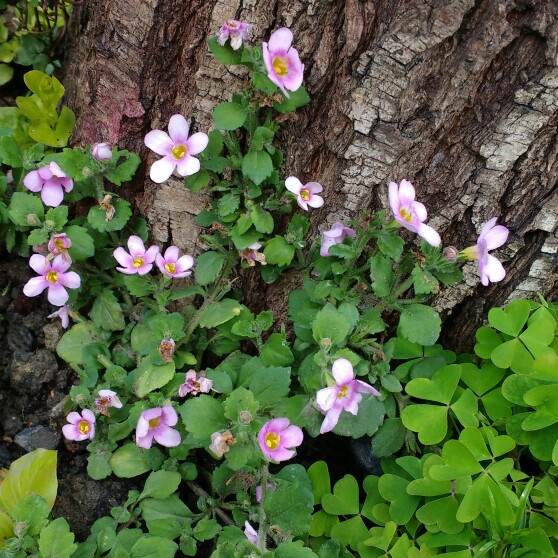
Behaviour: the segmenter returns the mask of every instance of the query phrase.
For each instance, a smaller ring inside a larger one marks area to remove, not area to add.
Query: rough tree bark
[[[489,288],[480,286],[472,264],[466,266],[466,283],[443,294],[436,303],[446,316],[445,339],[457,348],[470,343],[471,335],[490,306],[537,290],[550,298],[557,296],[558,206],[558,4],[553,0],[230,0],[86,0],[75,13],[65,77],[69,103],[79,116],[74,142],[110,141],[140,152],[145,163],[127,194],[151,223],[154,240],[163,243],[169,241],[189,250],[200,251],[193,219],[207,201],[201,194],[192,195],[174,178],[164,185],[155,185],[145,176],[153,158],[141,141],[149,129],[166,126],[169,116],[178,111],[192,119],[197,130],[210,130],[212,109],[217,102],[228,100],[243,76],[215,63],[205,43],[228,16],[255,24],[251,34],[258,42],[279,26],[290,26],[305,67],[305,83],[313,101],[287,123],[283,137],[285,152],[284,175],[317,180],[325,186],[326,208],[312,213],[314,234],[334,220],[354,218],[360,209],[386,207],[388,181],[410,178],[430,211],[430,223],[441,232],[444,244],[462,247],[473,244],[481,224],[493,216],[512,230],[509,244],[498,252],[509,274],[503,282]],[[282,313],[288,280],[257,293],[265,305]]]

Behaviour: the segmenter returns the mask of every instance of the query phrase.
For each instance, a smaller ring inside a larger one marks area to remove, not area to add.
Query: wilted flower
[[[362,393],[369,393],[379,396],[380,394],[377,390],[365,382],[355,379],[352,364],[346,359],[343,358],[335,360],[332,367],[332,374],[336,384],[330,387],[321,389],[317,392],[316,399],[318,409],[326,414],[325,418],[320,429],[321,434],[331,431],[335,426],[343,409],[354,415],[357,415],[359,405],[362,399]]]
[[[99,205],[102,210],[106,212],[105,221],[107,222],[113,219],[116,211],[114,206],[111,203],[112,195],[108,194],[105,194],[102,200],[99,201]]]
[[[188,255],[179,256],[179,249],[175,246],[169,246],[163,255],[157,253],[155,260],[157,266],[164,275],[169,278],[180,278],[189,276],[192,272],[190,270],[194,264],[194,260],[192,256]]]
[[[389,182],[389,200],[390,206],[399,225],[404,227],[411,231],[416,233],[424,239],[430,244],[435,247],[440,245],[441,239],[438,233],[431,227],[423,223],[427,218],[427,212],[425,207],[422,203],[415,201],[415,190],[411,182],[407,180],[402,180],[399,186],[394,182]]]
[[[49,253],[49,258],[46,259],[52,259],[53,256],[63,255],[67,256],[67,250],[71,247],[72,243],[65,233],[60,233],[52,236],[49,241],[47,246]]]
[[[322,241],[320,251],[320,255],[325,257],[329,256],[329,248],[332,246],[343,242],[346,236],[356,237],[356,233],[353,229],[346,227],[340,222],[336,222],[329,231],[322,231]]]
[[[107,408],[112,407],[119,409],[123,406],[117,394],[111,390],[105,389],[103,390],[99,390],[99,397],[95,399],[95,403],[98,411],[102,414],[106,416],[110,416]]]
[[[81,441],[94,438],[96,417],[92,411],[88,409],[84,409],[81,414],[75,411],[68,414],[66,418],[69,424],[63,426],[62,429],[63,434],[66,439],[74,441]]]
[[[299,446],[303,440],[303,434],[301,429],[295,425],[291,425],[289,419],[283,417],[274,419],[265,423],[258,434],[258,441],[261,450],[266,460],[278,462],[288,460],[294,456],[295,451],[287,448],[293,448]]]
[[[267,265],[266,258],[263,253],[258,251],[262,246],[259,242],[255,242],[248,247],[238,252],[239,253],[241,260],[245,260],[250,267],[255,266],[257,262],[263,265]]]
[[[244,534],[253,545],[257,545],[258,541],[258,534],[248,521],[245,521],[245,523]]]
[[[297,202],[300,207],[306,211],[308,210],[308,206],[315,208],[323,206],[324,202],[323,197],[314,194],[316,194],[323,191],[323,187],[318,183],[314,182],[310,182],[303,186],[299,179],[295,177],[290,177],[285,180],[285,185],[288,190],[296,195],[297,195]]]
[[[66,304],[54,312],[46,317],[49,318],[54,318],[59,317],[61,321],[61,324],[64,329],[67,329],[69,325],[69,317],[68,310],[69,308]]]
[[[122,247],[118,247],[113,254],[114,257],[122,267],[115,268],[121,272],[127,274],[133,274],[144,275],[150,272],[156,257],[159,251],[159,247],[155,245],[146,250],[143,242],[140,237],[133,235],[129,237],[127,244],[130,252],[129,254]]]
[[[162,356],[164,362],[169,362],[172,360],[176,345],[172,338],[164,338],[160,343],[159,348],[158,346],[158,351]]]
[[[91,146],[91,154],[93,158],[100,162],[104,162],[112,160],[112,148],[110,143],[106,142],[96,143]]]
[[[478,260],[481,282],[484,286],[488,286],[490,282],[497,282],[503,279],[506,274],[504,267],[498,259],[488,253],[490,250],[494,250],[502,246],[508,238],[509,230],[505,227],[501,225],[496,225],[496,218],[491,218],[482,228],[476,244],[463,250],[460,255],[462,258],[470,260]]]
[[[147,449],[151,447],[154,439],[159,444],[166,447],[174,447],[179,445],[181,441],[180,433],[171,427],[177,424],[178,418],[177,413],[171,405],[165,405],[165,407],[149,409],[141,413],[136,429],[136,445],[143,448]]]
[[[225,431],[221,432],[214,432],[211,436],[211,443],[209,447],[209,450],[214,453],[217,457],[221,457],[228,451],[230,446],[235,444],[236,440],[230,431]]]
[[[247,41],[249,37],[249,31],[253,24],[247,24],[237,20],[232,19],[228,19],[221,27],[217,36],[217,42],[223,46],[230,37],[230,47],[234,50],[238,50],[242,44],[243,41]]]
[[[277,30],[270,36],[269,43],[263,42],[262,47],[262,52],[264,60],[268,73],[268,78],[279,87],[286,97],[290,97],[286,90],[295,91],[299,89],[302,84],[304,67],[300,60],[297,50],[291,47],[293,36],[292,32],[287,28],[284,27]]]
[[[41,198],[45,205],[52,207],[58,207],[63,200],[64,190],[69,193],[73,188],[73,180],[67,177],[57,163],[51,162],[48,166],[29,172],[24,179],[24,184],[26,188],[33,192],[41,192]]]
[[[160,130],[153,130],[146,135],[144,141],[146,146],[158,154],[165,156],[153,164],[150,170],[150,179],[157,183],[162,183],[170,177],[175,168],[180,176],[186,176],[194,174],[200,170],[200,161],[193,156],[202,152],[207,146],[209,139],[207,134],[199,132],[189,137],[189,124],[181,114],[171,116],[168,127],[169,134]]]
[[[71,259],[60,256],[56,256],[50,263],[43,255],[35,254],[29,260],[30,267],[40,276],[31,278],[23,288],[23,292],[26,296],[31,297],[39,295],[46,289],[48,289],[48,299],[50,303],[56,306],[61,306],[65,304],[69,297],[66,288],[75,289],[80,287],[81,281],[80,276],[73,271],[67,272],[71,264]]]
[[[212,380],[205,377],[205,372],[201,370],[198,374],[193,370],[189,370],[186,374],[185,382],[179,388],[179,396],[184,397],[189,394],[193,395],[197,395],[200,393],[209,393],[212,388]]]

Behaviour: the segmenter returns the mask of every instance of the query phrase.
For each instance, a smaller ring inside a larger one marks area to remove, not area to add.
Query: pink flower
[[[354,415],[357,415],[359,405],[362,399],[362,393],[371,393],[378,397],[380,394],[377,390],[365,382],[355,379],[352,364],[346,359],[342,358],[337,360],[333,363],[332,370],[333,377],[337,385],[321,389],[317,393],[316,398],[317,406],[319,410],[326,413],[325,419],[320,429],[321,434],[331,431],[335,426],[343,409]]]
[[[394,213],[395,219],[400,225],[417,234],[427,241],[431,245],[436,247],[440,245],[441,239],[439,235],[432,227],[428,226],[423,223],[427,218],[427,212],[425,207],[422,203],[415,201],[415,189],[409,180],[402,180],[399,186],[394,182],[389,182],[389,201],[391,209]]]
[[[190,270],[194,264],[194,260],[192,256],[188,255],[179,256],[179,249],[175,246],[171,246],[166,249],[163,257],[161,254],[157,254],[155,260],[157,266],[164,275],[169,278],[180,278],[189,276],[192,272]]]
[[[247,41],[249,38],[249,31],[253,24],[248,24],[232,19],[228,19],[221,27],[217,36],[217,41],[220,45],[224,46],[228,38],[230,38],[230,43],[233,50],[238,50],[242,44],[243,41]]]
[[[158,351],[161,355],[164,362],[169,362],[173,359],[173,355],[176,347],[175,341],[171,338],[162,339],[158,348]]]
[[[59,317],[61,321],[61,324],[64,329],[67,329],[69,325],[69,320],[68,307],[69,306],[65,305],[61,307],[58,310],[47,316],[47,318],[54,318]]]
[[[171,175],[175,168],[180,176],[186,176],[194,174],[200,170],[200,161],[193,156],[202,152],[207,146],[209,139],[205,133],[198,132],[189,137],[189,124],[181,114],[171,116],[168,127],[169,134],[159,130],[153,130],[146,135],[144,141],[145,145],[158,154],[165,156],[152,165],[150,171],[150,179],[157,183],[165,182]]]
[[[258,485],[255,490],[255,494],[256,500],[258,503],[262,500],[263,489],[262,485]],[[276,486],[270,483],[266,483],[267,490],[270,490],[274,491]]]
[[[356,237],[356,233],[353,229],[346,227],[341,222],[336,222],[329,231],[322,231],[322,242],[320,250],[320,255],[325,257],[329,256],[329,249],[330,247],[343,242],[346,236]]]
[[[112,160],[112,148],[110,143],[104,142],[102,143],[96,143],[91,146],[91,154],[93,158],[100,162],[104,162]]]
[[[262,246],[259,242],[255,242],[243,250],[239,251],[241,261],[245,260],[248,266],[252,267],[256,265],[256,261],[262,265],[267,265],[266,258],[264,254],[258,251]]]
[[[315,208],[323,207],[324,202],[323,197],[314,194],[324,191],[322,187],[319,183],[314,182],[310,182],[303,186],[299,179],[295,177],[290,177],[285,180],[285,185],[288,190],[296,195],[297,195],[297,202],[300,207],[306,211],[308,211],[308,206]]]
[[[200,393],[209,393],[212,388],[212,380],[205,377],[205,373],[201,370],[198,375],[194,370],[189,370],[186,374],[185,382],[179,388],[179,396],[184,397],[189,394],[193,395],[197,395]]]
[[[265,423],[258,434],[258,441],[261,450],[266,460],[277,462],[288,460],[294,456],[295,451],[287,448],[293,448],[299,446],[303,440],[303,434],[301,429],[297,426],[291,425],[288,418],[277,418]]]
[[[58,207],[63,200],[64,190],[69,193],[73,188],[73,180],[67,177],[57,163],[51,162],[49,165],[28,173],[24,179],[24,184],[27,189],[33,192],[41,192],[42,201],[48,206],[53,207]]]
[[[147,449],[151,447],[154,439],[159,444],[166,447],[174,447],[179,445],[181,441],[180,433],[171,427],[177,424],[178,419],[176,411],[170,404],[163,407],[150,409],[142,412],[139,419],[136,429],[136,445],[143,448]]]
[[[73,271],[67,272],[71,264],[71,259],[60,256],[56,256],[50,263],[43,255],[35,254],[30,259],[29,264],[34,271],[40,276],[31,278],[23,288],[23,292],[26,296],[31,297],[41,294],[44,290],[48,288],[48,299],[50,303],[56,306],[61,306],[65,304],[69,297],[66,288],[74,289],[79,288],[81,283],[80,276]]]
[[[284,27],[277,30],[270,36],[269,43],[263,42],[262,47],[264,62],[268,72],[268,78],[279,87],[288,99],[289,96],[286,90],[295,91],[299,89],[302,84],[304,67],[300,60],[297,50],[291,47],[293,36],[291,31]]]
[[[63,254],[67,255],[67,250],[71,247],[72,243],[65,233],[60,233],[52,236],[49,241],[47,247],[49,252],[55,256]]]
[[[484,286],[488,286],[490,282],[497,282],[503,280],[506,274],[504,267],[498,259],[488,253],[491,250],[499,248],[506,242],[509,232],[507,228],[501,225],[496,225],[496,218],[491,218],[482,228],[476,244],[476,246],[472,246],[463,250],[461,254],[467,259],[471,260],[476,259],[478,263],[481,281]]]
[[[70,412],[66,418],[69,424],[63,426],[62,429],[63,434],[66,439],[74,441],[82,441],[88,439],[93,439],[95,434],[95,426],[96,418],[93,412],[88,409],[84,409],[81,415],[77,412]]]
[[[245,521],[245,525],[244,532],[245,535],[252,544],[257,546],[258,542],[258,534],[248,521]]]
[[[121,246],[114,251],[113,256],[122,267],[115,268],[121,272],[127,274],[133,274],[144,275],[150,272],[156,257],[159,251],[159,247],[154,245],[146,250],[143,242],[140,237],[133,235],[129,237],[127,244],[130,253],[126,252]]]
[[[211,436],[211,443],[208,449],[218,457],[222,457],[230,448],[230,446],[235,444],[236,440],[230,431],[225,431],[221,432],[214,432]]]
[[[111,416],[108,412],[108,407],[113,407],[119,409],[123,406],[116,392],[106,389],[104,390],[99,390],[99,397],[95,399],[95,404],[97,408],[100,413],[106,416]]]

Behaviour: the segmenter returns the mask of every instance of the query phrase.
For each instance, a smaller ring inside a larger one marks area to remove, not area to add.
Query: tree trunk
[[[488,288],[480,286],[474,264],[465,265],[466,282],[441,294],[436,303],[446,317],[445,339],[454,348],[471,348],[471,336],[490,306],[537,292],[551,298],[557,296],[558,206],[557,184],[558,154],[558,4],[553,0],[292,0],[286,2],[267,0],[126,0],[86,0],[75,12],[65,79],[69,103],[78,115],[75,143],[109,141],[139,152],[145,162],[125,194],[150,221],[153,239],[159,243],[171,242],[191,251],[200,251],[194,217],[206,204],[203,194],[191,194],[176,178],[157,186],[146,177],[154,157],[143,145],[143,136],[152,128],[165,128],[170,116],[180,111],[198,130],[207,132],[212,127],[211,110],[241,85],[242,72],[216,64],[206,45],[206,38],[216,33],[223,21],[230,17],[255,24],[250,35],[258,43],[278,27],[289,26],[305,67],[305,83],[313,102],[298,112],[284,127],[282,148],[286,151],[283,174],[324,184],[326,205],[311,214],[314,234],[336,220],[355,218],[362,209],[387,207],[387,182],[410,178],[430,213],[429,223],[441,233],[444,245],[463,247],[474,244],[481,225],[494,216],[511,230],[509,243],[497,252],[508,272],[504,281]],[[288,278],[270,287],[257,289],[259,302],[284,316],[285,295],[293,284]]]

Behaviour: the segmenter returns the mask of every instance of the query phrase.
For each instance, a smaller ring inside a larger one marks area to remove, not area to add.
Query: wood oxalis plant
[[[275,140],[283,116],[310,102],[303,84],[303,66],[288,28],[277,29],[262,46],[247,47],[249,25],[229,19],[208,45],[220,63],[244,65],[251,79],[213,112],[215,130],[191,132],[187,117],[172,115],[167,131],[151,130],[144,144],[162,157],[151,166],[150,178],[160,184],[177,172],[191,191],[210,190],[212,206],[197,216],[208,250],[195,258],[174,247],[149,246],[146,221],[133,217],[129,203],[115,189],[134,175],[140,157],[107,144],[66,148],[74,117],[67,108],[57,109],[65,90],[57,79],[32,70],[24,78],[33,95],[17,98],[18,108],[0,113],[0,126],[11,132],[0,139],[0,224],[8,250],[27,257],[35,275],[22,288],[27,297],[46,295],[65,329],[56,351],[79,375],[66,401],[67,422],[61,430],[67,440],[87,443],[89,475],[94,479],[147,475],[143,490],[131,490],[126,501],[93,524],[88,540],[76,544],[65,520],[47,521],[56,493],[55,469],[47,451],[16,461],[0,488],[0,557],[197,556],[202,550],[213,558],[251,557],[284,558],[409,557],[556,556],[558,489],[553,481],[558,463],[558,347],[555,304],[518,301],[489,313],[489,325],[479,329],[476,355],[458,355],[436,344],[442,320],[428,302],[441,288],[460,281],[459,261],[477,260],[483,285],[504,279],[504,267],[490,252],[505,243],[509,231],[490,218],[472,247],[442,249],[439,233],[425,223],[428,215],[409,180],[388,184],[390,210],[363,214],[353,223],[336,223],[316,240],[309,240],[307,211],[327,205],[327,194],[318,182],[283,176],[283,155]],[[369,455],[381,459],[382,474],[361,481],[347,474],[331,487],[327,464],[321,460],[308,467],[291,462],[308,435],[320,442],[326,432],[369,440]],[[255,315],[243,302],[234,280],[241,267],[271,283],[289,268],[303,274],[303,286],[289,293],[290,336],[267,310]],[[409,248],[398,232],[402,227],[419,235],[421,244]],[[30,481],[40,469],[45,476],[41,489]]]

